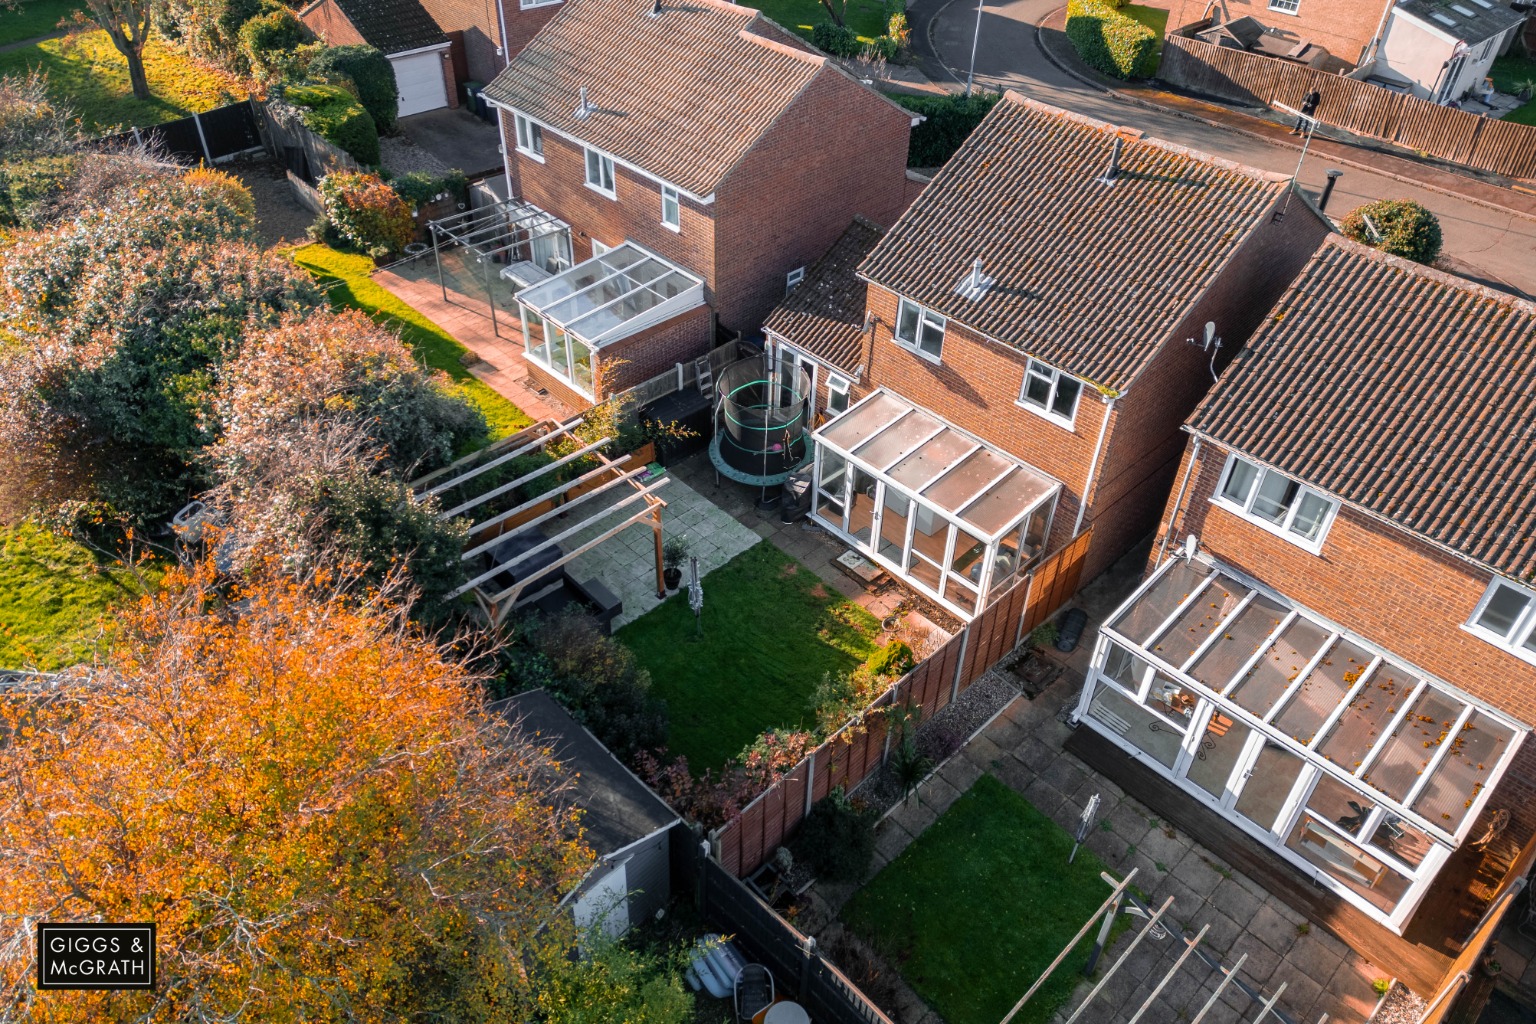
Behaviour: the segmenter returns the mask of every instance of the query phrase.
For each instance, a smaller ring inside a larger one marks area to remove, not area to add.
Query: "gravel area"
[[[237,177],[252,194],[256,206],[258,238],[266,246],[301,244],[308,241],[306,230],[315,220],[315,215],[298,202],[282,168],[274,161],[263,158],[238,160],[218,167]]]
[[[408,138],[402,136],[380,137],[381,164],[395,177],[418,171],[440,176],[449,172],[451,168],[431,152],[417,145]]]
[[[932,761],[935,771],[994,716],[1021,693],[1011,675],[995,667],[985,674],[950,703],[918,727],[916,739],[919,752]],[[883,813],[896,806],[905,795],[888,763],[868,777],[855,789],[854,794]]]
[[[1395,983],[1393,987],[1370,1020],[1369,1024],[1417,1024],[1426,1006],[1425,1001],[1413,993],[1401,983]]]

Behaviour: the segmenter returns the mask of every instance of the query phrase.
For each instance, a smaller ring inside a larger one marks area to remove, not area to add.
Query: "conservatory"
[[[594,355],[603,348],[704,304],[702,279],[632,243],[628,242],[520,291],[517,296],[526,356],[589,399],[596,400]]]
[[[816,521],[872,560],[967,621],[1020,578],[1043,552],[1060,486],[1056,480],[887,391],[878,390],[814,433],[815,481],[812,514]]]
[[[1400,934],[1451,852],[1465,840],[1524,735],[1525,728],[1403,661],[1222,565],[1198,556],[1174,558],[1155,572],[1103,626],[1075,717],[1226,818],[1328,889]]]
[[[564,221],[528,203],[510,200],[464,211],[430,222],[433,254],[444,301],[449,301],[449,280],[473,289],[469,282],[477,281],[484,290],[495,335],[500,336],[498,309],[508,306],[517,289],[531,282],[544,279],[571,265],[571,230]]]

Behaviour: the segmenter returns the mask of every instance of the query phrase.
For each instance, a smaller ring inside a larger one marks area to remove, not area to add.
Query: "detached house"
[[[960,616],[970,618],[1045,552],[1092,527],[1085,579],[1154,528],[1179,463],[1182,422],[1330,228],[1286,178],[1199,154],[1008,93],[888,233],[858,220],[765,323],[769,344],[779,357],[807,367],[816,384],[814,520],[877,563]]]
[[[904,209],[909,185],[905,164],[913,116],[756,11],[717,0],[571,0],[519,54],[484,93],[500,113],[510,193],[517,201],[568,226],[563,252],[552,241],[518,299],[532,372],[563,400],[582,407],[599,397],[591,381],[603,382],[603,350],[624,341],[622,356],[613,351],[609,391],[644,379],[709,349],[719,326],[729,332],[755,332],[772,307],[857,214],[887,225]]]
[[[1316,918],[1348,929],[1340,903],[1408,940],[1372,957],[1429,993],[1479,919],[1510,855],[1536,831],[1536,749],[1523,741],[1536,717],[1536,305],[1330,236],[1188,423],[1190,438],[1147,581],[1103,628],[1077,713],[1082,725],[1134,756],[1126,771],[1160,777],[1335,898]]]
[[[299,11],[298,16],[317,37],[329,45],[369,44],[384,53],[395,72],[398,97],[398,116],[403,117],[436,109],[458,106],[458,85],[453,64],[450,39],[419,0],[317,0]]]

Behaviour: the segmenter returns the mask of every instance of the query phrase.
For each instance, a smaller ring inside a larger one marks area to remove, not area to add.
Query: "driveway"
[[[1035,25],[1061,6],[1060,0],[983,0],[979,36],[977,30],[976,5],[965,0],[919,0],[911,6],[914,48],[925,71],[938,82],[947,79],[963,84],[969,71],[972,43],[976,40],[975,81],[990,89],[1013,89],[1038,100],[1120,125],[1141,129],[1151,136],[1262,169],[1288,174],[1297,172],[1297,151],[1167,112],[1136,106],[1088,85],[1053,65],[1039,46]],[[1444,236],[1444,256],[1450,269],[1483,283],[1536,298],[1536,220],[1351,167],[1345,168],[1329,207],[1335,217],[1361,204],[1383,198],[1411,198],[1423,204],[1438,215]],[[1310,156],[1302,165],[1299,181],[1314,193],[1321,189],[1330,163]]]
[[[443,108],[401,118],[398,123],[401,133],[415,145],[429,153],[448,167],[461,169],[470,179],[503,171],[499,134],[494,124],[484,121],[462,108]]]

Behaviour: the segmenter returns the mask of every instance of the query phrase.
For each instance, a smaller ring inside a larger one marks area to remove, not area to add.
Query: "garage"
[[[443,67],[447,50],[445,45],[428,51],[390,55],[389,59],[395,71],[399,100],[398,115],[402,117],[448,106],[448,101]]]

